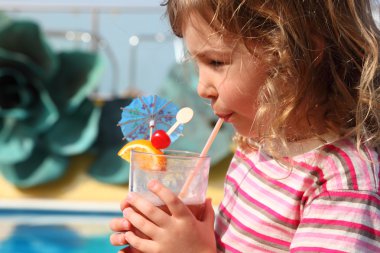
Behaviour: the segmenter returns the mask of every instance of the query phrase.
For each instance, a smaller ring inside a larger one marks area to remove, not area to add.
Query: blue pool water
[[[111,232],[108,226],[109,221],[114,217],[120,216],[120,212],[114,211],[102,211],[98,212],[94,211],[62,210],[45,210],[0,208],[0,253],[79,253],[116,252],[122,247],[116,247],[109,244],[109,236]]]

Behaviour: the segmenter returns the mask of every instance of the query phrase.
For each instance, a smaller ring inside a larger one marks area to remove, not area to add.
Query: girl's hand
[[[115,246],[119,246],[126,245],[127,243],[124,236],[125,232],[132,229],[132,226],[127,219],[123,218],[115,218],[110,221],[110,222],[109,226],[114,233],[110,235],[110,240],[111,244]],[[128,204],[125,198],[120,204],[120,207],[121,211],[128,207]]]
[[[128,245],[128,246],[124,248],[119,250],[118,253],[142,253],[136,249],[129,247],[129,246],[125,238],[125,232],[129,230],[133,230],[133,227],[126,218],[113,218],[110,223],[109,226],[114,233],[110,235],[110,240],[111,244],[115,246],[119,246]],[[121,211],[130,206],[125,198],[120,204],[120,207]]]
[[[206,202],[204,213],[202,220],[197,220],[186,205],[173,193],[162,185],[157,180],[153,180],[148,184],[148,188],[161,199],[170,211],[171,215],[166,213],[148,201],[136,194],[130,193],[128,194],[126,207],[123,212],[130,224],[151,239],[147,239],[145,236],[140,236],[129,229],[125,234],[125,240],[134,250],[138,250],[142,252],[163,252],[167,253],[174,252],[190,253],[196,252],[200,253],[205,252],[216,252],[216,244],[214,234],[214,213],[210,198]],[[139,214],[135,210],[140,212]]]

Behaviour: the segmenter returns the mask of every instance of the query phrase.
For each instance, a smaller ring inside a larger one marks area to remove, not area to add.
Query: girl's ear
[[[319,65],[322,61],[324,53],[325,44],[325,39],[320,35],[316,33],[314,33],[311,35],[313,46],[314,56],[314,60],[313,62],[315,65]]]

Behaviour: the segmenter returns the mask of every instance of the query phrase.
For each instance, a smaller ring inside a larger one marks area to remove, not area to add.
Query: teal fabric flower
[[[91,146],[96,139],[101,111],[87,98],[98,82],[102,68],[102,63],[98,54],[94,52],[74,51],[54,52],[49,45],[38,24],[30,21],[11,21],[0,26],[0,169],[4,177],[17,186],[25,188],[45,183],[56,179],[64,174],[71,156],[83,153]]]
[[[99,131],[97,139],[91,151],[95,158],[89,167],[88,174],[97,180],[104,183],[121,185],[129,183],[129,163],[117,155],[118,151],[127,143],[123,139],[123,135],[120,129],[117,125],[120,120],[121,114],[120,108],[127,106],[133,99],[133,97],[128,97],[124,98],[118,98],[103,102],[102,109],[102,114],[99,123]]]

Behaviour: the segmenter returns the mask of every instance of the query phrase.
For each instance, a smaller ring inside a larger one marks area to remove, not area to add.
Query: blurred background
[[[117,252],[118,248],[110,245],[108,223],[111,218],[120,216],[119,203],[127,194],[128,188],[129,164],[118,157],[116,152],[126,143],[117,124],[121,116],[121,107],[125,107],[136,97],[156,94],[172,101],[180,107],[191,107],[195,112],[193,120],[184,127],[183,135],[170,148],[200,152],[217,120],[206,101],[197,97],[196,90],[198,78],[192,62],[186,60],[186,51],[181,40],[173,36],[160,0],[0,0],[0,253],[16,252],[25,253],[37,252],[48,253]],[[224,175],[233,153],[232,138],[234,130],[226,123],[220,131],[209,153],[212,159],[208,193],[216,207],[222,199]],[[374,2],[374,15],[378,21],[378,3]]]
[[[173,36],[160,0],[23,0],[0,1],[0,229],[0,252],[117,252],[117,248],[109,245],[108,237],[110,233],[108,222],[113,217],[120,216],[119,203],[128,191],[129,164],[119,158],[115,153],[126,143],[117,124],[121,116],[120,108],[128,105],[134,97],[157,94],[172,101],[180,107],[190,106],[195,112],[193,120],[184,127],[183,135],[170,148],[200,152],[217,120],[206,102],[196,95],[197,74],[192,63],[186,60],[186,51],[181,40]],[[225,171],[232,156],[232,128],[224,124],[209,153],[213,160],[208,193],[216,206],[223,196],[222,190]]]

